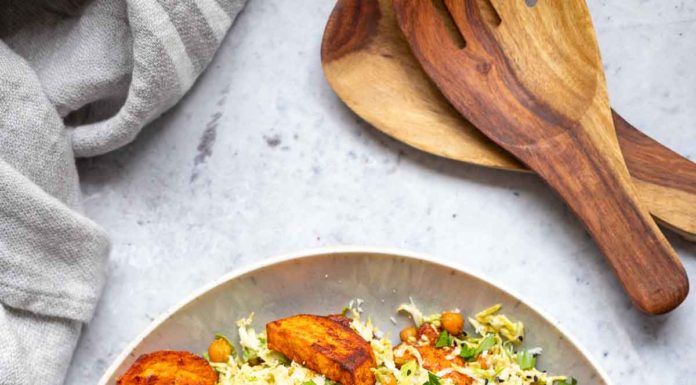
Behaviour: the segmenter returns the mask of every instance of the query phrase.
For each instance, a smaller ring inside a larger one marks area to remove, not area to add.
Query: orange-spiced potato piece
[[[369,343],[348,326],[345,319],[334,316],[297,315],[291,317],[275,321],[266,325],[268,346],[271,350],[278,351],[294,361],[325,376],[330,379],[345,385],[375,385],[375,377],[371,370],[376,367],[376,361]]]
[[[117,380],[117,385],[215,385],[219,377],[206,360],[189,352],[171,351],[157,351],[140,356],[126,372]]]

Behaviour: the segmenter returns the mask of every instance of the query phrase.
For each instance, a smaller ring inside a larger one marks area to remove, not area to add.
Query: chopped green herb
[[[496,340],[494,334],[489,334],[481,340],[476,348],[470,347],[468,345],[464,344],[461,345],[461,349],[460,356],[466,360],[471,361],[480,354],[488,350],[496,344]]]
[[[465,344],[462,344],[460,348],[461,349],[460,354],[461,357],[468,361],[469,360],[473,359],[476,355],[477,348],[475,347],[471,347]]]
[[[536,358],[533,354],[526,350],[517,353],[517,362],[521,370],[526,370],[534,368],[536,365]]]
[[[446,347],[451,345],[452,343],[452,338],[450,334],[445,330],[443,330],[439,335],[435,345],[438,348]]]
[[[459,352],[459,356],[468,361],[476,357],[476,348],[470,346],[462,343],[461,352]]]
[[[440,377],[439,377],[431,372],[428,372],[428,381],[427,381],[422,385],[440,385]]]
[[[575,378],[571,377],[561,381],[554,381],[554,384],[552,385],[577,385],[577,381]]]
[[[308,380],[310,381],[306,381],[301,384],[303,385],[316,385],[316,383],[312,380]]]
[[[202,356],[205,360],[210,361],[209,354],[206,352],[202,354]]]

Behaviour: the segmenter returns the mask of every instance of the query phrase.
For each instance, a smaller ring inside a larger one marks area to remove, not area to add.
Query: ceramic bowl
[[[283,317],[300,313],[326,314],[339,312],[352,298],[364,299],[363,310],[394,340],[398,340],[398,331],[410,322],[406,317],[395,313],[397,307],[412,298],[426,314],[456,308],[469,315],[500,302],[506,315],[525,323],[526,330],[525,346],[544,348],[537,367],[551,372],[573,375],[581,385],[597,384],[606,385],[610,383],[607,378],[586,353],[550,319],[528,305],[518,297],[485,279],[454,266],[449,266],[430,257],[401,251],[359,248],[310,251],[266,260],[262,263],[231,273],[202,289],[195,295],[161,317],[125,349],[100,380],[101,385],[112,385],[140,354],[163,349],[185,350],[202,354],[217,331],[237,340],[235,321],[254,312],[254,327],[261,331],[266,322]],[[396,326],[389,320],[393,315],[397,322]]]

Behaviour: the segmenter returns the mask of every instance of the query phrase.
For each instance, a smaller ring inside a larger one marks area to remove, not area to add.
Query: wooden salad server
[[[481,133],[452,107],[423,71],[406,42],[395,18],[391,0],[338,0],[325,29],[322,45],[321,57],[323,69],[329,84],[340,98],[356,113],[379,130],[409,145],[432,154],[477,165],[516,171],[529,171],[511,155]],[[639,131],[614,112],[614,123],[623,155],[642,203],[661,224],[690,240],[696,241],[696,164],[672,151]]]
[[[630,298],[639,309],[652,314],[665,313],[677,307],[688,295],[688,278],[679,259],[646,210],[642,208],[623,159],[614,129],[601,59],[589,12],[584,1],[539,0],[534,6],[528,6],[523,0],[446,0],[438,6],[438,0],[394,0],[393,5],[400,27],[422,67],[454,107],[487,136],[541,176],[564,200],[584,224],[615,271]]]

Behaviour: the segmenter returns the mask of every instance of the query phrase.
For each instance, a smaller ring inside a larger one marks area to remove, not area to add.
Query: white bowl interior
[[[572,375],[582,384],[608,384],[607,380],[585,355],[550,321],[512,295],[488,282],[462,271],[423,259],[386,253],[357,251],[313,254],[276,263],[229,278],[180,307],[153,326],[149,333],[132,344],[121,357],[102,378],[101,384],[115,384],[116,380],[140,354],[163,349],[186,350],[196,353],[203,353],[216,332],[221,332],[236,341],[236,320],[255,312],[254,325],[260,331],[267,321],[299,313],[329,314],[339,312],[352,298],[364,299],[364,310],[382,330],[388,333],[395,342],[398,338],[398,331],[410,322],[405,316],[395,314],[396,307],[412,298],[425,313],[457,308],[468,315],[500,302],[506,315],[524,322],[526,328],[525,347],[541,346],[544,351],[538,366],[550,372]],[[397,326],[389,320],[392,315],[398,320]]]

